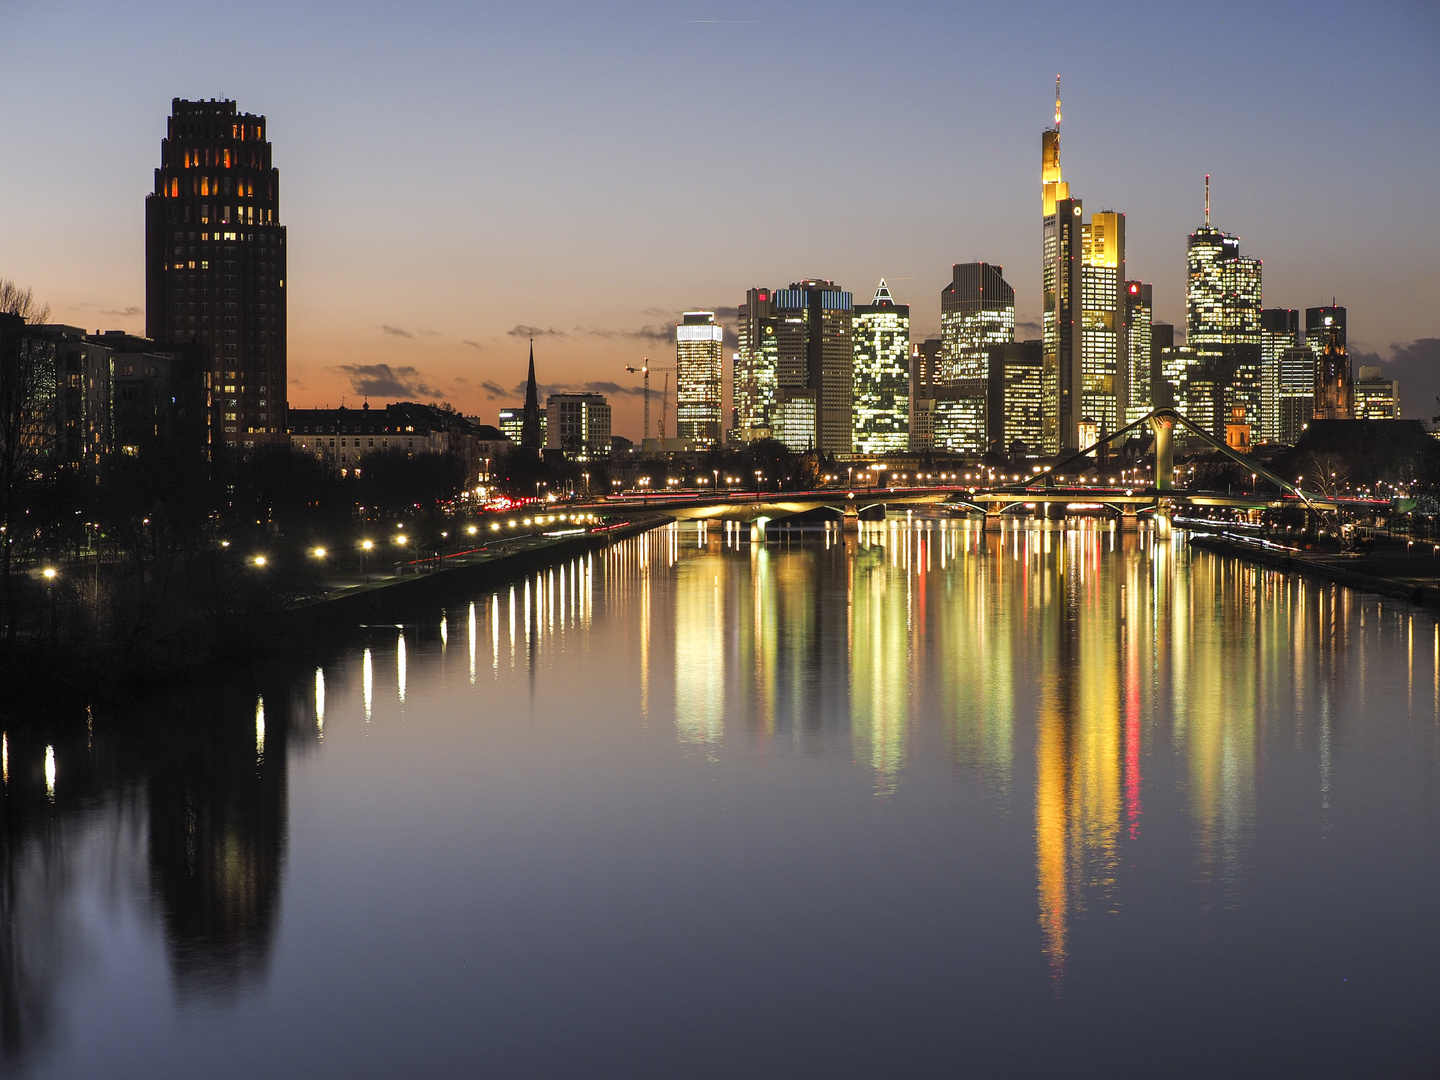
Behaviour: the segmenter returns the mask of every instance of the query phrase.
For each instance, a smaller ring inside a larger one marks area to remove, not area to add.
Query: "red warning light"
[[[1138,284],[1130,284],[1129,290],[1132,295],[1138,293],[1139,289]]]

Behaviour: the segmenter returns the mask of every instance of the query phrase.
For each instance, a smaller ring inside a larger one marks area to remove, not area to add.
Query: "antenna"
[[[1058,132],[1060,126],[1061,118],[1060,77],[1057,72],[1056,80],[1055,101],[1055,125]]]
[[[1208,229],[1210,225],[1210,175],[1206,173],[1205,180],[1205,225]]]

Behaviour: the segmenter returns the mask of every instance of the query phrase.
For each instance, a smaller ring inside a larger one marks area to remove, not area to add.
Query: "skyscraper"
[[[174,98],[153,191],[146,199],[146,336],[159,341],[198,342],[207,349],[212,382],[217,440],[234,447],[286,442],[287,346],[286,301],[286,228],[280,224],[278,170],[273,167],[265,117],[238,113],[234,101],[188,101]]]
[[[1127,357],[1125,377],[1125,402],[1123,422],[1127,424],[1137,421],[1153,409],[1151,354],[1152,348],[1152,284],[1129,280],[1125,286],[1125,318]]]
[[[1354,385],[1354,411],[1356,419],[1376,420],[1400,418],[1399,381],[1385,378],[1380,366],[1360,366]]]
[[[1061,112],[1057,77],[1055,126],[1042,133],[1043,368],[1046,400],[1044,452],[1051,453],[1081,445],[1081,426],[1102,436],[1118,429],[1125,396],[1128,349],[1125,322],[1125,215],[1105,210],[1086,223],[1081,199],[1073,199],[1061,173],[1059,128]]]
[[[1233,408],[1244,407],[1245,421],[1265,439],[1262,417],[1262,334],[1261,319],[1262,287],[1261,260],[1240,256],[1239,238],[1221,231],[1210,224],[1209,175],[1205,181],[1205,224],[1188,238],[1187,255],[1187,344],[1203,360],[1214,359],[1214,378],[1223,399],[1217,413],[1220,424],[1233,420]],[[1223,429],[1211,433],[1223,436]]]
[[[1283,441],[1281,411],[1282,389],[1282,363],[1287,352],[1300,344],[1299,310],[1273,308],[1261,310],[1261,434],[1265,440]]]
[[[849,454],[853,449],[853,296],[828,280],[808,279],[772,293],[776,322],[777,407],[785,412],[786,443],[793,449],[816,449],[823,453]],[[803,416],[813,416],[811,436],[807,443],[800,434]]]
[[[681,324],[677,324],[676,433],[678,438],[692,440],[697,448],[712,448],[720,443],[723,401],[723,328],[716,323],[713,311],[692,311],[683,313]]]
[[[909,389],[910,315],[908,305],[896,305],[886,283],[882,277],[871,305],[856,305],[853,310],[854,384],[854,449],[861,453],[885,453],[909,449]]]
[[[1278,366],[1277,383],[1276,427],[1271,438],[1284,444],[1293,446],[1314,416],[1316,376],[1316,356],[1308,346],[1301,345],[1288,347],[1282,352]]]
[[[1060,161],[1061,106],[1058,75],[1056,80],[1055,125],[1042,133],[1042,293],[1044,306],[1042,316],[1042,345],[1044,390],[1046,401],[1042,451],[1051,454],[1077,445],[1082,381],[1076,312],[1081,298],[1081,269],[1083,265],[1083,207],[1080,201],[1070,199],[1069,186],[1063,179]]]
[[[767,288],[752,288],[747,292],[745,301],[739,308],[737,329],[738,345],[734,358],[733,391],[737,438],[743,442],[771,436],[772,413],[778,388],[778,351],[777,322],[772,291]]]
[[[940,382],[986,377],[989,345],[1013,342],[1015,333],[1015,306],[1014,289],[1003,279],[1003,267],[980,262],[953,265],[952,280],[941,292],[941,330],[942,350]]]

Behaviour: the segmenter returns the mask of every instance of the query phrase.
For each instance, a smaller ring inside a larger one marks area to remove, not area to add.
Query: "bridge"
[[[1372,512],[1390,507],[1388,501],[1330,497],[1302,490],[1199,428],[1174,409],[1156,410],[1085,449],[1021,480],[989,486],[951,483],[901,486],[829,486],[807,491],[684,491],[611,496],[598,503],[610,509],[619,505],[656,510],[680,519],[741,521],[759,525],[821,512],[846,521],[882,516],[887,509],[949,510],[952,515],[983,515],[987,525],[1026,511],[1040,518],[1081,512],[1117,517],[1129,528],[1143,515],[1151,516],[1162,533],[1167,532],[1175,514],[1187,508],[1276,509],[1297,505],[1332,523],[1339,511]],[[1173,445],[1177,428],[1217,450],[1272,487],[1274,491],[1239,493],[1207,491],[1174,486]],[[1154,435],[1153,482],[1116,484],[1115,478],[1082,479],[1097,464],[1090,456],[1107,445],[1148,426]],[[1072,482],[1063,481],[1072,467],[1079,470]]]

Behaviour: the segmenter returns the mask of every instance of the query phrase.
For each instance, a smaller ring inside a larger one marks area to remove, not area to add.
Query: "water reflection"
[[[249,683],[232,681],[181,690],[149,702],[145,709],[47,720],[11,719],[4,734],[3,842],[0,846],[0,1054],[9,1066],[23,1065],[54,1033],[59,995],[98,944],[97,907],[147,912],[165,945],[177,1002],[227,1001],[265,979],[270,960],[285,854],[290,707],[283,688],[267,697]],[[317,677],[317,707],[323,711],[323,682]]]

